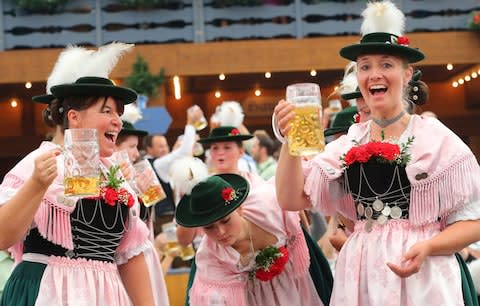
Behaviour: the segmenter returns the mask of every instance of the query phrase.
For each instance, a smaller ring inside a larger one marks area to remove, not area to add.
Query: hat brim
[[[140,130],[124,130],[122,129],[119,134],[120,135],[124,135],[129,136],[129,135],[142,137],[148,135],[148,131]]]
[[[55,96],[51,94],[44,94],[46,95],[41,95],[33,96],[32,99],[35,102],[45,104],[50,104],[55,98]]]
[[[226,136],[210,137],[199,139],[198,142],[204,144],[209,144],[217,142],[228,142],[232,141],[234,142],[247,140],[253,138],[253,135],[243,135],[239,134],[241,135],[230,136]]]
[[[324,135],[327,136],[331,136],[339,133],[346,132],[348,131],[349,127],[333,127],[335,128],[331,128],[325,129]]]
[[[116,98],[120,100],[125,104],[129,104],[137,100],[137,96],[136,92],[128,88],[118,86],[102,84],[85,83],[83,84],[72,83],[70,84],[63,84],[54,86],[50,89],[53,95],[58,98],[63,98],[71,96],[110,96]]]
[[[410,63],[414,63],[422,60],[426,57],[423,53],[416,49],[405,46],[400,45],[375,42],[366,42],[352,45],[344,47],[340,51],[341,56],[352,61],[357,61],[357,59],[360,55],[369,54],[387,54],[396,55],[406,59]]]
[[[354,92],[346,93],[341,95],[341,98],[344,100],[348,100],[360,98],[362,97],[362,95],[360,91],[356,91]]]
[[[231,213],[239,207],[246,199],[249,193],[249,185],[246,179],[239,175],[233,174],[219,174],[219,176],[230,184],[238,195],[236,199],[232,200],[228,205],[223,205],[222,207],[207,215],[200,216],[191,214],[190,205],[190,196],[186,195],[181,199],[176,209],[175,216],[177,224],[186,227],[202,227],[213,223],[223,218]]]

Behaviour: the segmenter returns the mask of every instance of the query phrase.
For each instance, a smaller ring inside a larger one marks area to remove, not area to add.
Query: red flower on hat
[[[233,200],[237,197],[236,196],[234,189],[231,187],[227,187],[222,190],[221,195],[224,201],[225,201],[225,205],[227,205]]]
[[[359,113],[356,113],[353,117],[355,123],[360,123],[361,118]]]
[[[235,136],[240,134],[239,130],[235,128],[233,129],[232,129],[230,133],[227,135],[231,136]]]
[[[406,36],[399,36],[397,39],[397,44],[405,46],[408,46],[409,44],[409,38]]]

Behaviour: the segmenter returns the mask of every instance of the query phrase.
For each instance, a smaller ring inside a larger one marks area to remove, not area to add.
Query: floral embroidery
[[[117,174],[120,169],[118,165],[110,167],[105,181],[101,183],[100,190],[100,198],[104,199],[104,200],[107,205],[114,206],[118,202],[122,204],[127,205],[129,208],[133,206],[135,202],[133,197],[125,188],[121,188],[121,184],[125,181],[122,177],[117,177]]]
[[[236,136],[240,134],[239,130],[235,128],[233,129],[232,129],[228,135],[229,136]]]
[[[249,272],[250,279],[256,278],[262,281],[269,281],[275,277],[282,273],[289,258],[289,254],[287,248],[284,246],[279,247],[273,246],[268,246],[259,252],[255,259],[255,268]]]
[[[233,188],[231,187],[227,187],[222,190],[222,194],[221,195],[224,201],[225,201],[225,205],[228,205],[233,200],[237,197],[235,192]]]
[[[340,157],[344,169],[357,162],[360,163],[365,163],[371,160],[374,160],[381,163],[388,163],[401,165],[405,166],[410,161],[411,157],[409,153],[407,152],[413,141],[414,137],[409,137],[407,142],[399,146],[398,144],[381,141],[375,141],[352,147],[347,153]]]

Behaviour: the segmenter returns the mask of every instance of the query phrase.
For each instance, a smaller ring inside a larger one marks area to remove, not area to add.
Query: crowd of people
[[[113,84],[108,76],[117,62],[133,45],[112,42],[96,51],[70,46],[61,53],[47,81],[46,93],[32,99],[45,105],[43,121],[56,132],[6,174],[0,187],[0,306],[63,305],[170,305],[165,277],[171,268],[188,267],[190,271],[185,304],[194,306],[381,305],[478,305],[477,295],[480,285],[480,220],[480,167],[469,147],[430,112],[420,113],[418,106],[428,102],[428,87],[412,64],[424,60],[425,54],[412,46],[404,33],[404,15],[391,1],[368,3],[362,14],[361,41],[340,49],[340,55],[349,61],[335,95],[342,103],[323,109],[323,123],[326,146],[320,154],[296,157],[290,153],[287,139],[296,115],[293,101],[281,100],[272,111],[274,138],[265,130],[250,132],[244,124],[244,115],[240,102],[224,101],[211,117],[208,137],[199,138],[196,125],[205,115],[199,107],[188,108],[183,134],[171,150],[165,136],[137,129],[135,123],[142,113],[133,105],[137,98],[135,91]],[[94,129],[98,139],[99,195],[66,196],[66,175],[69,164],[65,152],[65,135],[76,129]],[[157,179],[161,197],[149,204],[144,196]],[[154,171],[152,176],[133,167],[143,161]],[[181,254],[189,248],[194,248],[191,256]],[[176,236],[172,238],[169,231],[173,226]]]

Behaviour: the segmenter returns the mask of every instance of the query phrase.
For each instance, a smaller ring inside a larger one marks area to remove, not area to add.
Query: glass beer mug
[[[64,145],[65,165],[64,180],[65,196],[95,196],[99,195],[100,175],[99,147],[96,129],[66,129],[64,135]]]
[[[142,189],[139,187],[145,185],[142,181],[147,183],[144,190],[140,190],[140,198],[142,199],[144,206],[148,207],[166,198],[166,195],[153,169],[148,160],[141,160],[133,165],[135,171],[136,185],[138,189]]]
[[[173,222],[169,222],[162,225],[162,231],[165,235],[167,242],[166,246],[165,247],[165,252],[176,255],[180,250],[180,246],[178,243],[176,233],[176,224]]]
[[[289,153],[294,156],[303,156],[316,154],[323,151],[325,144],[323,127],[321,122],[322,114],[321,97],[319,85],[312,83],[299,83],[287,86],[286,93],[286,100],[294,104],[295,108],[295,116],[291,124],[291,128],[288,134],[287,140],[289,148]]]

